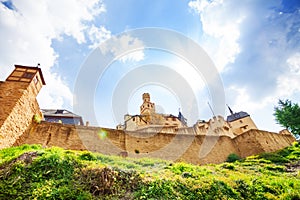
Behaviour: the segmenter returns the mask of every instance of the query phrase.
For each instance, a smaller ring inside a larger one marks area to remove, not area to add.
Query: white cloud
[[[171,67],[173,69],[185,79],[189,84],[195,94],[199,94],[204,88],[205,87],[205,83],[201,74],[191,65],[179,57],[171,57],[171,58],[167,60],[163,60],[160,64]]]
[[[287,9],[282,1],[269,1],[263,2],[257,1],[219,0],[214,1],[206,0],[193,0],[188,5],[198,13],[202,24],[202,34],[200,42],[211,57],[222,74],[225,86],[227,101],[236,111],[243,110],[248,112],[258,119],[259,128],[274,130],[276,127],[273,114],[273,107],[276,106],[278,99],[299,99],[300,93],[300,64],[299,41],[299,11],[291,9]]]
[[[228,7],[233,7],[230,3],[224,4],[222,0],[213,1],[203,0],[198,0],[189,2],[189,6],[199,13],[203,31],[203,35],[200,43],[212,58],[219,71],[222,72],[225,68],[227,64],[234,62],[236,57],[240,51],[240,47],[238,43],[238,40],[240,36],[239,25],[243,21],[244,17],[243,12],[236,10],[233,12],[228,12]]]
[[[300,87],[299,89],[300,81],[300,53],[295,53],[295,54],[289,57],[286,61],[286,63],[288,67],[286,71],[279,76],[278,75],[277,82],[277,88],[276,93],[279,99],[280,98],[290,98],[294,94],[297,92],[300,92]]]
[[[76,39],[78,44],[86,42],[86,35],[90,28],[89,24],[96,16],[105,11],[103,4],[98,0],[85,1],[83,0],[53,0],[31,1],[16,0],[12,2],[16,9],[10,9],[0,3],[0,50],[1,54],[0,65],[0,79],[4,80],[13,69],[14,64],[36,66],[40,62],[45,79],[47,85],[42,89],[41,94],[38,99],[41,107],[60,107],[72,105],[72,94],[68,86],[60,75],[53,73],[53,66],[57,65],[57,61],[58,55],[52,47],[52,40],[57,39],[62,40],[64,35],[70,36]]]
[[[300,52],[299,52],[297,53],[296,53],[287,59],[287,63],[290,69],[290,71],[291,73],[300,74]]]
[[[43,73],[44,77],[47,77],[46,82],[51,83],[51,85],[50,85],[46,83],[46,86],[44,86],[39,94],[37,99],[42,106],[42,108],[54,109],[57,108],[65,108],[66,104],[70,104],[73,98],[73,96],[69,88],[59,75],[44,70]],[[65,102],[68,101],[70,102]]]
[[[300,54],[296,53],[288,58],[286,61],[287,67],[285,71],[280,75],[276,79],[275,91],[271,93],[266,92],[266,95],[259,99],[254,100],[251,97],[251,93],[247,87],[243,87],[239,85],[233,85],[227,89],[226,88],[226,93],[232,97],[234,97],[234,101],[231,102],[231,106],[233,107],[235,111],[239,111],[243,110],[248,112],[253,116],[259,128],[266,129],[270,131],[276,131],[284,129],[278,125],[274,123],[273,108],[277,105],[278,99],[294,99],[298,96],[294,94],[300,93],[300,87],[299,89],[300,81],[300,75],[299,71],[300,67]]]
[[[89,30],[88,33],[90,41],[94,44],[88,46],[93,49],[97,47],[103,42],[108,39],[111,38],[111,32],[104,27],[103,26],[97,27],[93,25],[92,25]]]
[[[129,61],[133,61],[137,62],[143,60],[144,58],[144,54],[143,49],[144,51],[144,46],[143,41],[126,34],[122,34],[121,36],[114,36],[106,43],[100,46],[99,47],[102,53],[104,54],[108,53],[112,53],[113,54],[115,58],[119,59],[120,61],[124,63]]]

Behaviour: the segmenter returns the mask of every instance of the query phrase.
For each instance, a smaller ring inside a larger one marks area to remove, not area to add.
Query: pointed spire
[[[232,110],[228,105],[229,104],[226,104],[232,116],[234,114]]]
[[[183,115],[180,110],[182,109],[179,108],[178,118],[185,126],[187,122],[187,120]]]

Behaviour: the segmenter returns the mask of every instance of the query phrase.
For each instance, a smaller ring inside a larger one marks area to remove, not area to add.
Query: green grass
[[[266,153],[242,159],[232,155],[228,162],[217,165],[198,166],[181,162],[177,163],[155,159],[144,158],[140,159],[124,158],[93,153],[86,151],[77,151],[65,150],[56,147],[50,148],[43,148],[38,145],[26,145],[4,149],[0,151],[0,199],[288,199],[293,200],[300,199],[300,145],[296,142],[294,145],[274,153]]]

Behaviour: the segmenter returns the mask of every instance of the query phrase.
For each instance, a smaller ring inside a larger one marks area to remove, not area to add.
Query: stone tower
[[[143,103],[140,107],[140,114],[143,115],[150,115],[155,113],[155,104],[151,102],[150,101],[150,95],[149,93],[145,93],[142,95]]]
[[[39,115],[37,116],[42,117],[39,106],[37,102],[36,97],[42,87],[45,83],[42,73],[41,69],[37,67],[32,67],[17,65],[15,65],[15,69],[8,77],[5,82],[0,82],[0,107],[1,105],[0,114],[0,149],[11,146],[15,143],[16,139],[26,131],[29,127],[32,122],[34,115]]]
[[[247,112],[241,111],[237,113],[234,113],[228,105],[229,112],[230,110],[231,115],[227,116],[227,121],[230,125],[233,130],[233,132],[235,135],[239,135],[251,129],[257,129],[257,127],[253,121],[250,116]]]

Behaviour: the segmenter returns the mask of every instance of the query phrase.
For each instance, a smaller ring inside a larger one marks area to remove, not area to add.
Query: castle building
[[[43,119],[48,122],[53,122],[66,124],[83,125],[84,125],[82,117],[73,113],[70,111],[63,109],[42,109]]]
[[[253,121],[248,113],[246,112],[241,111],[237,113],[233,113],[233,112],[229,106],[228,105],[229,112],[230,110],[231,115],[227,116],[227,122],[231,124],[230,125],[232,128],[235,135],[239,135],[249,130],[253,129],[257,129],[257,127]]]
[[[133,131],[152,132],[179,133],[184,134],[205,135],[223,135],[228,136],[232,138],[245,132],[252,129],[257,130],[257,128],[255,124],[248,113],[241,111],[235,114],[228,105],[228,108],[231,114],[232,115],[227,116],[226,122],[222,116],[215,116],[211,119],[207,121],[202,120],[198,120],[192,127],[188,127],[185,118],[180,111],[177,117],[171,114],[162,114],[156,113],[155,108],[155,103],[151,102],[149,93],[144,93],[142,96],[143,103],[140,107],[140,115],[132,115],[126,114],[124,117],[124,124],[120,124],[115,127],[119,130]]]
[[[177,117],[171,114],[164,114],[156,113],[155,108],[155,104],[150,101],[150,94],[145,92],[142,96],[143,103],[140,107],[140,114],[138,115],[132,115],[126,114],[124,117],[124,123],[122,126],[121,124],[117,126],[117,130],[122,130],[133,131],[146,129],[153,128],[170,128],[176,129],[184,127],[187,127],[186,120],[180,111]]]

